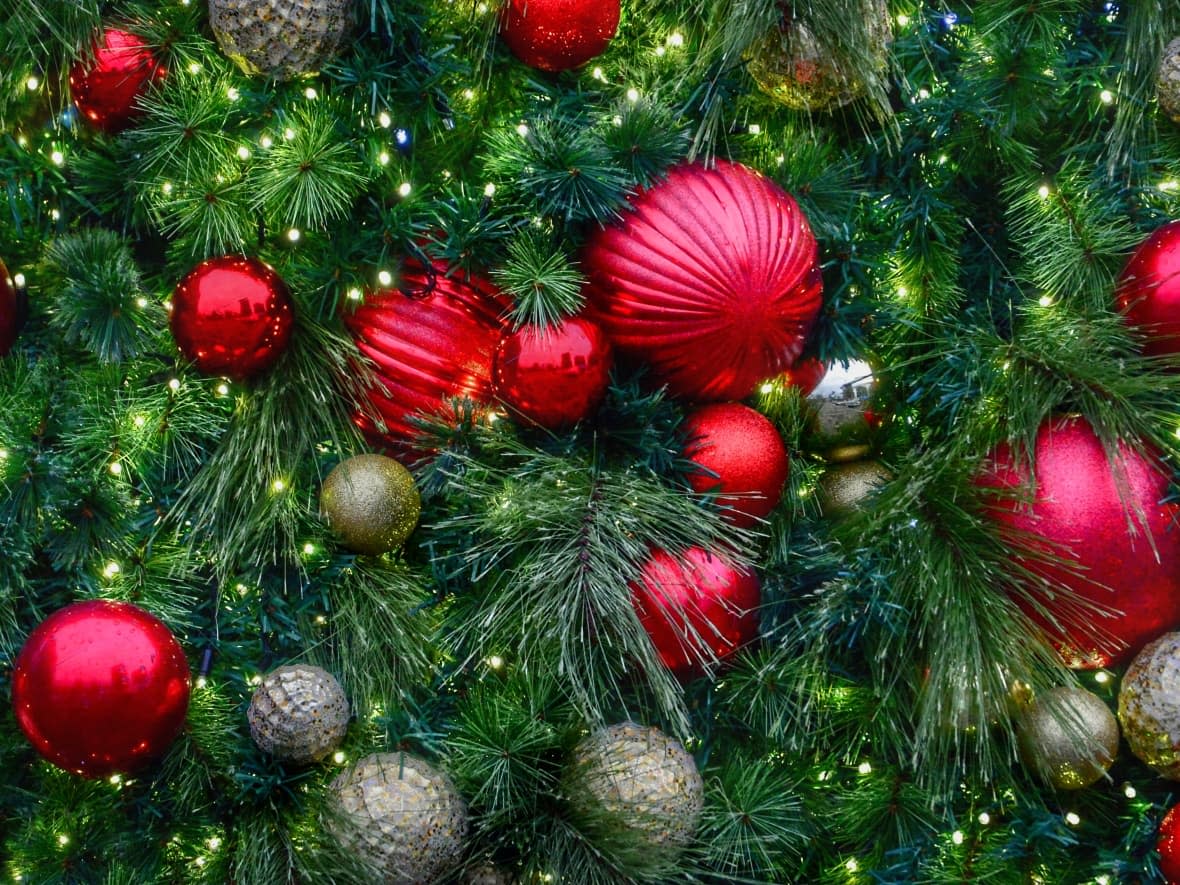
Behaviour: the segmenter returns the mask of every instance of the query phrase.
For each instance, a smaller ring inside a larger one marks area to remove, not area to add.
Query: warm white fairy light
[[[853,873],[857,872],[859,869],[859,864],[855,858],[850,858],[844,865],[847,871]]]
[[[961,845],[964,840],[964,835],[962,831],[957,830],[952,833],[952,842],[956,845]]]
[[[116,773],[109,778],[109,783],[113,785],[117,786],[121,785],[122,781],[122,776]]]
[[[240,94],[239,90],[235,87],[232,86],[227,89],[227,97],[232,101],[236,101],[240,98]]]
[[[40,87],[40,79],[34,75],[30,75],[26,81],[26,86],[30,91],[34,91]]]
[[[202,69],[201,65],[196,61],[189,63],[188,70],[190,74],[195,75],[201,73]]]
[[[674,32],[668,36],[666,42],[671,47],[682,47],[684,44],[684,36],[679,32]]]
[[[16,287],[21,288],[25,287],[26,283],[26,278],[22,273],[18,273],[13,276],[13,282]]]
[[[306,555],[313,555],[316,551],[315,545],[309,542],[304,544],[303,549],[303,553]]]
[[[288,240],[293,243],[298,242],[301,237],[301,231],[295,227],[288,230],[286,235]]]
[[[1173,180],[1167,180],[1162,182],[1158,186],[1158,190],[1166,192],[1177,190],[1180,186],[1180,182]]]
[[[318,97],[318,93],[314,88],[309,86],[304,91],[304,95],[307,100],[314,100]]]
[[[61,212],[55,208],[51,210],[50,215],[52,220],[57,221],[61,219]]]
[[[1046,294],[1041,296],[1038,300],[1039,305],[1046,308],[1051,306],[1053,303],[1053,299],[1050,295]]]
[[[904,28],[909,24],[910,20],[908,16],[904,14],[899,14],[896,19],[898,26]]]
[[[869,775],[872,771],[872,767],[870,762],[866,761],[861,763],[858,767],[858,772],[862,775]]]
[[[1068,824],[1072,826],[1078,826],[1081,822],[1081,818],[1076,813],[1071,811],[1065,815],[1065,819]]]
[[[978,817],[978,820],[981,825],[986,826],[992,821],[988,812],[981,812]]]
[[[179,379],[173,378],[168,382],[168,388],[174,392],[179,390],[181,385]]]
[[[273,139],[268,135],[263,135],[260,139],[260,146],[265,149],[269,149],[273,144]]]
[[[765,395],[772,393],[774,388],[772,382],[764,382],[760,388],[760,392]]]
[[[345,753],[341,751],[337,751],[333,756],[333,761],[337,764],[342,764],[346,761],[346,757]]]
[[[206,864],[206,858],[202,856],[198,856],[194,859],[194,863],[199,867],[204,867]]]
[[[748,130],[751,135],[760,135],[762,131],[760,124],[749,124]]]
[[[110,462],[108,469],[111,474],[117,476],[121,475],[123,471],[123,466],[118,460]]]
[[[204,689],[207,685],[207,678],[203,676],[199,676],[195,682],[197,689]]]
[[[485,185],[484,190],[484,196],[490,199],[495,195],[496,189],[496,185],[490,182]]]
[[[381,111],[378,116],[378,123],[383,128],[389,128],[392,124],[392,117],[385,111]]]
[[[602,68],[597,66],[593,68],[591,76],[595,79],[601,82],[605,82],[606,78],[604,72]]]
[[[162,192],[167,195],[172,193],[174,186],[171,182],[165,181],[161,186]]]
[[[348,290],[347,294],[348,300],[359,301],[362,296],[360,289],[354,287]]]
[[[504,665],[504,659],[500,656],[494,655],[489,657],[487,661],[489,667],[496,670],[501,669]]]
[[[383,166],[388,165],[391,159],[390,155],[387,152],[383,151],[378,155],[378,163]]]
[[[50,156],[51,161],[57,166],[61,166],[64,164],[65,160],[64,154],[59,150],[54,150]]]
[[[377,276],[379,284],[384,287],[391,286],[393,278],[391,273],[386,270],[380,270]]]
[[[207,847],[212,851],[215,851],[222,846],[222,838],[215,836],[208,839],[206,843]]]
[[[1106,684],[1110,679],[1110,675],[1105,671],[1098,671],[1095,675],[1095,681],[1100,684]]]
[[[636,88],[632,87],[627,90],[626,95],[628,101],[634,103],[639,101],[640,95],[639,91]]]
[[[0,449],[0,461],[7,460],[10,456],[10,452],[6,449]]]
[[[1041,199],[1047,199],[1050,193],[1050,188],[1046,185],[1041,185],[1038,189],[1038,194]]]
[[[238,147],[236,152],[238,157],[242,160],[246,160],[250,158],[251,154],[249,148],[244,145]]]
[[[276,479],[272,482],[271,487],[272,491],[276,493],[282,493],[286,488],[286,483],[281,479]]]
[[[107,563],[104,568],[103,572],[106,577],[111,578],[120,573],[121,569],[117,562],[112,561]]]
[[[58,835],[57,839],[59,846],[64,847],[70,843],[70,839],[69,835],[63,833]]]
[[[294,129],[287,127],[289,128],[284,129],[283,135],[284,139],[289,141],[294,139],[296,134]]]
[[[1126,798],[1130,799],[1134,799],[1137,795],[1137,791],[1135,787],[1131,784],[1127,784],[1124,788],[1124,794]]]
[[[1114,100],[1114,94],[1109,90],[1104,89],[1100,93],[1099,97],[1102,103],[1108,105],[1112,104]]]
[[[399,195],[403,197],[408,197],[412,191],[412,186],[410,182],[404,182],[399,186],[398,191]]]
[[[522,137],[527,137],[529,133],[529,129],[527,125],[521,122],[516,128],[517,133]]]
[[[226,396],[230,393],[230,389],[227,383],[222,382],[217,386],[216,390],[219,396]]]

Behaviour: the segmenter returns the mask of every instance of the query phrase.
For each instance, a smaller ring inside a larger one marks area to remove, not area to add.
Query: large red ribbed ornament
[[[71,67],[69,82],[72,98],[81,116],[98,128],[110,133],[116,133],[127,127],[139,113],[135,102],[146,90],[150,82],[162,80],[166,75],[166,68],[156,60],[147,44],[137,35],[109,27],[102,33],[103,44],[95,48],[93,60],[80,60]]]
[[[725,509],[722,514],[729,522],[741,526],[752,526],[757,520],[766,518],[779,502],[789,470],[789,459],[781,437],[772,423],[762,414],[737,402],[705,405],[688,414],[683,426],[686,443],[683,455],[704,469],[689,475],[689,483],[698,492],[717,491],[716,503]]]
[[[190,692],[190,671],[181,646],[162,621],[141,608],[125,602],[90,600],[71,604],[49,616],[31,632],[15,663],[12,679],[12,700],[17,723],[38,752],[47,760],[64,769],[91,778],[137,770],[163,754],[181,730],[186,716]]]
[[[524,63],[544,71],[561,71],[578,67],[603,52],[617,31],[620,17],[620,0],[505,0],[500,25],[500,34],[506,45]]]
[[[1180,353],[1180,219],[1163,225],[1152,233],[1133,253],[1121,275],[1116,296],[1117,304],[1129,322],[1144,334],[1143,352],[1149,356]]]
[[[416,415],[436,416],[449,413],[451,399],[466,398],[478,403],[490,403],[494,398],[492,380],[494,354],[505,326],[501,318],[509,306],[507,300],[488,281],[472,275],[464,279],[445,276],[445,265],[437,264],[429,275],[418,265],[409,264],[402,275],[402,287],[408,292],[425,293],[414,297],[392,288],[369,294],[361,307],[344,319],[361,352],[372,361],[376,384],[368,392],[369,404],[385,424],[387,441],[403,447],[417,436],[420,430],[410,420]],[[360,414],[357,421],[366,431],[376,432],[368,418]]]
[[[573,316],[552,328],[525,326],[504,336],[497,347],[494,370],[495,394],[516,413],[527,420],[552,430],[568,427],[589,416],[601,401],[607,386],[612,362],[610,344],[602,330],[591,321]]]
[[[15,343],[22,322],[22,312],[21,303],[15,283],[2,260],[0,260],[0,356],[6,355]]]
[[[757,637],[760,582],[755,575],[734,565],[726,557],[692,546],[679,559],[664,550],[655,550],[642,568],[639,579],[631,584],[632,601],[641,623],[652,640],[663,664],[670,670],[682,676],[698,674],[711,662],[724,660]]]
[[[799,355],[821,304],[821,279],[816,241],[797,202],[778,185],[754,171],[735,163],[721,162],[712,170],[696,163],[674,167],[665,180],[636,196],[622,223],[596,232],[587,246],[584,262],[590,282],[588,293],[593,312],[618,350],[651,364],[656,380],[667,384],[672,394],[698,401],[742,400],[762,381],[784,372]]]
[[[1073,571],[1055,563],[1035,563],[1030,566],[1049,581],[1050,587],[1065,587],[1078,596],[1122,613],[1109,616],[1073,605],[1059,596],[1041,595],[1039,600],[1061,626],[1056,627],[1025,603],[1026,612],[1043,627],[1069,665],[1085,668],[1105,667],[1126,661],[1147,642],[1180,625],[1180,533],[1171,525],[1176,509],[1159,503],[1168,493],[1169,475],[1152,452],[1145,455],[1121,444],[1116,468],[1112,468],[1101,442],[1085,419],[1058,417],[1045,422],[1038,432],[1035,448],[1035,496],[1031,506],[1017,501],[997,503],[993,512],[1002,527],[1045,542],[1043,549],[1077,566]],[[1005,446],[991,455],[987,473],[978,480],[982,486],[1020,487],[1027,475]]]
[[[1168,885],[1180,885],[1180,805],[1174,805],[1165,815],[1160,824],[1158,830],[1157,850],[1160,858],[1159,868]]]

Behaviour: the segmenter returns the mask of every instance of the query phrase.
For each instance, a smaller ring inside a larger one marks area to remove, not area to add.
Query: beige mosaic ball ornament
[[[1117,756],[1119,741],[1118,723],[1106,703],[1092,692],[1077,688],[1059,687],[1039,695],[1016,720],[1021,757],[1024,764],[1058,789],[1075,790],[1091,785],[1102,778]]]
[[[330,784],[342,816],[329,823],[339,841],[380,872],[385,885],[427,885],[438,881],[460,863],[468,830],[467,807],[447,776],[419,758],[402,753],[379,753],[364,757]]]
[[[344,690],[334,676],[319,667],[307,665],[288,665],[276,669],[266,675],[254,693],[247,714],[252,739],[260,749],[284,760],[302,764],[318,761],[341,745],[346,734],[350,711]]]
[[[1157,76],[1157,94],[1159,106],[1162,112],[1175,122],[1180,123],[1180,37],[1176,37],[1165,47],[1161,60]]]
[[[1124,675],[1119,696],[1119,719],[1126,739],[1134,755],[1162,776],[1172,780],[1180,780],[1180,632],[1171,632],[1148,644],[1137,654]]]
[[[352,0],[209,0],[209,15],[211,27],[224,53],[249,75],[263,74],[281,80],[317,72],[321,66],[332,59],[341,49],[352,26]]]
[[[692,840],[704,802],[704,785],[694,760],[680,742],[663,734],[659,729],[626,722],[604,728],[584,738],[574,750],[571,799],[574,804],[585,803],[617,820],[620,825],[637,832],[655,848],[682,848]]]

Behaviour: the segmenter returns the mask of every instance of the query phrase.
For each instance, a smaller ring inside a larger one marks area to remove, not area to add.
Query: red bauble
[[[1158,832],[1157,850],[1160,857],[1159,867],[1168,885],[1180,885],[1180,805],[1175,805],[1166,814],[1159,825]]]
[[[1133,253],[1121,275],[1116,296],[1117,303],[1129,322],[1145,334],[1143,352],[1149,356],[1180,353],[1180,219],[1163,225],[1151,234]]]
[[[785,386],[796,388],[802,397],[808,397],[817,388],[828,372],[829,367],[825,365],[816,357],[812,356],[799,360],[782,374],[781,379]]]
[[[779,503],[789,469],[788,455],[780,435],[772,423],[760,413],[742,404],[723,403],[704,406],[689,414],[683,424],[687,442],[683,455],[705,469],[689,475],[690,484],[698,492],[717,491],[716,503],[727,509],[722,513],[728,521],[739,526],[749,526],[766,517]]]
[[[504,335],[497,348],[494,369],[495,394],[514,411],[526,419],[549,429],[558,430],[574,424],[590,415],[600,403],[607,387],[612,360],[610,345],[603,331],[591,321],[574,316],[549,329],[528,326]]]
[[[14,280],[9,274],[4,262],[0,259],[0,356],[6,355],[15,343],[22,321],[22,304]]]
[[[756,576],[735,566],[725,558],[698,547],[691,547],[678,559],[664,550],[655,550],[642,568],[639,580],[631,584],[632,601],[641,623],[653,642],[663,664],[671,671],[686,676],[702,672],[705,665],[713,660],[725,660],[758,635],[757,609],[760,604],[760,584]]]
[[[604,51],[616,33],[620,17],[620,0],[506,0],[500,23],[500,34],[507,46],[524,63],[544,71],[561,71],[578,67]]]
[[[418,265],[409,265],[401,276],[405,290],[426,293],[416,298],[392,288],[367,295],[364,305],[344,319],[361,352],[372,361],[376,384],[368,391],[369,404],[385,424],[387,442],[403,447],[417,436],[420,430],[410,421],[416,414],[435,416],[448,412],[451,399],[466,398],[478,403],[490,403],[493,398],[492,372],[494,355],[505,325],[501,319],[509,303],[489,282],[475,276],[464,279],[445,277],[445,266],[439,263],[429,275]],[[362,414],[357,421],[368,433],[376,430]]]
[[[180,645],[162,621],[130,603],[92,600],[69,605],[49,616],[32,631],[15,662],[12,685],[13,710],[23,732],[43,758],[64,769],[91,778],[136,770],[162,755],[180,732],[186,716],[190,692],[190,670]]]
[[[110,133],[115,133],[127,127],[140,112],[135,104],[152,80],[159,81],[166,77],[166,69],[156,61],[147,44],[139,36],[114,28],[107,28],[103,34],[103,44],[95,49],[93,62],[79,60],[71,69],[69,80],[72,98],[81,116],[97,127]]]
[[[1031,508],[1017,501],[998,503],[993,512],[1001,527],[1037,541],[1043,539],[1046,552],[1071,561],[1082,573],[1053,563],[1031,563],[1032,569],[1048,580],[1050,587],[1065,587],[1080,597],[1122,613],[1109,616],[1080,608],[1057,596],[1041,595],[1038,600],[1060,625],[1058,629],[1023,601],[1026,612],[1046,630],[1068,664],[1084,668],[1105,667],[1125,661],[1147,642],[1180,624],[1180,534],[1171,525],[1175,507],[1159,505],[1167,493],[1170,479],[1153,454],[1145,455],[1120,445],[1117,470],[1112,468],[1102,444],[1088,423],[1079,418],[1054,418],[1040,427],[1035,444],[1035,496]],[[993,453],[987,474],[978,481],[984,486],[1018,488],[1027,477],[1006,446]],[[1129,529],[1128,519],[1135,525],[1134,535]]]
[[[244,380],[272,366],[284,352],[289,341],[294,323],[293,304],[286,285],[274,270],[257,259],[238,256],[226,256],[206,260],[193,269],[178,285],[172,299],[171,327],[177,346],[202,372]]]
[[[585,253],[591,309],[618,350],[649,363],[657,380],[666,384],[673,394],[698,401],[741,400],[761,382],[785,371],[799,355],[821,304],[821,280],[816,241],[797,202],[774,182],[743,166],[722,161],[712,170],[696,163],[674,167],[664,181],[639,194],[621,224],[593,234]]]

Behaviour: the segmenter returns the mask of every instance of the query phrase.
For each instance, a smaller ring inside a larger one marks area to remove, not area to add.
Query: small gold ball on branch
[[[364,454],[342,461],[329,475],[322,486],[320,501],[323,514],[333,532],[344,546],[358,553],[376,555],[388,552],[400,546],[415,528],[420,512],[420,499],[411,474],[396,460],[382,455]]]

